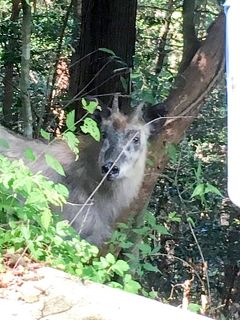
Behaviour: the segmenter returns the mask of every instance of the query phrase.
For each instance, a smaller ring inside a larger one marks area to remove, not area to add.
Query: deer
[[[48,179],[66,186],[69,191],[69,196],[61,214],[80,235],[86,241],[99,247],[110,238],[113,231],[113,227],[123,211],[129,207],[137,197],[143,181],[148,148],[148,140],[152,129],[143,120],[141,113],[141,107],[136,108],[135,112],[129,116],[125,115],[115,106],[108,118],[102,119],[101,126],[101,139],[99,143],[92,139],[81,153],[78,160],[63,140],[57,140],[48,145],[39,140],[29,140],[20,135],[14,134],[0,125],[0,138],[8,142],[9,148],[0,147],[0,153],[11,159],[22,159],[33,172],[42,172]],[[43,155],[45,152],[50,153],[61,163],[64,168],[66,175],[62,176],[46,165]],[[24,159],[23,155],[25,148],[31,148],[37,156],[37,160],[31,163]]]

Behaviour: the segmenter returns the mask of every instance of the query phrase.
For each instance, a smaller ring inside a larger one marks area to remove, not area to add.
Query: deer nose
[[[113,167],[113,162],[110,161],[108,162],[104,165],[102,167],[102,173],[105,174],[109,171],[111,167],[112,167],[111,171],[108,174],[108,176],[113,178],[114,176],[118,176],[119,172],[119,168],[115,165]]]

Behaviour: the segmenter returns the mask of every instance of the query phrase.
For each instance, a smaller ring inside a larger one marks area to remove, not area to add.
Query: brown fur
[[[119,113],[113,115],[110,119],[103,121],[103,130],[106,130],[108,136],[99,143],[95,142],[91,140],[84,152],[82,152],[79,159],[75,162],[75,157],[63,141],[56,141],[49,146],[39,141],[32,141],[12,133],[0,126],[0,138],[6,140],[10,146],[9,150],[0,146],[0,153],[12,159],[17,159],[24,158],[23,154],[26,148],[31,147],[38,156],[38,160],[33,163],[25,162],[34,172],[41,170],[43,174],[53,181],[62,183],[66,185],[70,194],[67,204],[63,208],[63,217],[70,221],[74,220],[72,225],[81,236],[93,244],[100,245],[111,236],[112,226],[123,210],[127,208],[137,195],[143,179],[147,150],[147,142],[149,131],[135,116],[130,120]],[[115,179],[111,181],[105,180],[86,206],[86,200],[99,184],[103,177],[101,168],[107,161],[115,161],[117,157],[121,152],[123,153],[119,158],[115,165],[119,168],[119,176]],[[57,173],[47,166],[44,160],[44,155],[45,151],[51,154],[64,166],[66,177],[59,176]],[[132,142],[125,148],[129,140],[129,133],[134,132],[139,135],[141,143],[137,144]]]

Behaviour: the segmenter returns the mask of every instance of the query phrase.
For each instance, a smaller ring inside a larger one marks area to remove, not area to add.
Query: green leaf
[[[24,154],[25,158],[31,161],[35,161],[37,156],[36,155],[31,148],[27,148],[26,150],[25,148]]]
[[[188,306],[188,310],[189,310],[195,313],[200,313],[201,311],[201,305],[195,304],[194,303],[190,303]]]
[[[108,253],[105,257],[108,263],[109,262],[110,264],[114,264],[116,261],[115,257],[110,253]]]
[[[147,210],[148,211],[146,211],[144,216],[147,223],[152,226],[156,225],[156,219],[153,213],[152,212]]]
[[[69,131],[63,133],[63,141],[64,139],[67,143],[70,149],[74,152],[77,157],[79,153],[79,140],[73,132]]]
[[[22,234],[25,240],[29,240],[31,235],[29,228],[29,226],[22,225],[20,228]]]
[[[191,198],[195,197],[200,196],[200,197],[204,195],[205,184],[201,183],[197,185],[194,190],[191,196]]]
[[[170,212],[168,216],[168,220],[174,222],[181,222],[181,216],[180,215],[176,215],[178,214],[174,211],[175,212]]]
[[[83,133],[89,133],[96,141],[100,141],[100,132],[98,127],[96,121],[90,118],[86,118],[84,119],[84,123],[81,127],[81,131],[82,129]]]
[[[46,132],[45,130],[41,129],[40,132],[41,136],[45,139],[49,141],[51,137],[50,133]]]
[[[65,174],[64,170],[62,166],[56,158],[49,154],[45,154],[45,159],[47,164],[54,170],[59,174],[63,176],[65,176]]]
[[[123,280],[124,280],[124,290],[132,293],[139,293],[137,292],[141,289],[141,285],[138,282],[133,280],[131,276],[132,275],[126,275]]]
[[[204,191],[205,195],[207,193],[213,193],[218,195],[222,197],[222,195],[218,188],[217,188],[211,184],[207,183]]]
[[[144,269],[151,272],[160,272],[158,268],[157,267],[152,265],[153,264],[148,263],[144,263],[143,266]]]
[[[52,219],[52,215],[50,210],[47,208],[46,208],[42,211],[41,218],[41,223],[43,227],[43,228],[47,230],[49,227],[50,223]]]
[[[75,121],[75,110],[73,110],[67,114],[66,121],[66,125],[69,130],[74,131],[76,130]]]
[[[86,101],[83,97],[82,102],[83,109],[87,110],[90,114],[92,114],[96,111],[95,110],[100,108],[101,109],[99,105],[98,106],[98,102],[97,100],[93,101]]]
[[[162,235],[168,235],[172,234],[167,230],[167,228],[162,225],[155,225],[154,227],[154,231],[155,230]]]
[[[62,184],[58,183],[59,184],[55,184],[54,187],[55,189],[58,193],[66,198],[68,198],[69,194],[69,192],[67,188]]]
[[[150,231],[150,227],[144,226],[140,228],[136,228],[132,229],[133,232],[140,235],[148,235]]]
[[[126,262],[122,260],[118,260],[112,267],[112,270],[117,274],[120,276],[123,276],[130,268],[127,262]]]
[[[116,55],[112,50],[105,48],[99,48],[99,52],[100,51],[108,53],[113,56],[117,56]]]
[[[150,254],[152,250],[151,251],[151,246],[145,243],[140,243],[138,246],[139,250],[141,251],[144,256],[145,254],[145,256]]]
[[[1,139],[0,137],[0,146],[5,148],[9,148],[9,146],[8,142],[4,139]]]

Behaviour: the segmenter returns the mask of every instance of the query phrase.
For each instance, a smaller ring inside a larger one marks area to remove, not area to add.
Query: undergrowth
[[[0,154],[0,257],[1,269],[4,270],[4,254],[9,253],[13,254],[20,252],[29,254],[32,259],[36,261],[41,261],[53,267],[59,268],[71,274],[79,276],[83,279],[88,279],[132,292],[136,293],[141,290],[140,284],[133,279],[129,271],[130,268],[127,262],[116,258],[110,253],[104,257],[100,256],[98,248],[80,239],[78,234],[68,225],[67,221],[62,221],[57,214],[52,214],[52,208],[56,208],[61,209],[65,202],[68,194],[66,187],[60,184],[55,184],[44,177],[39,173],[33,174],[24,164],[21,160],[17,160],[11,161]]]

